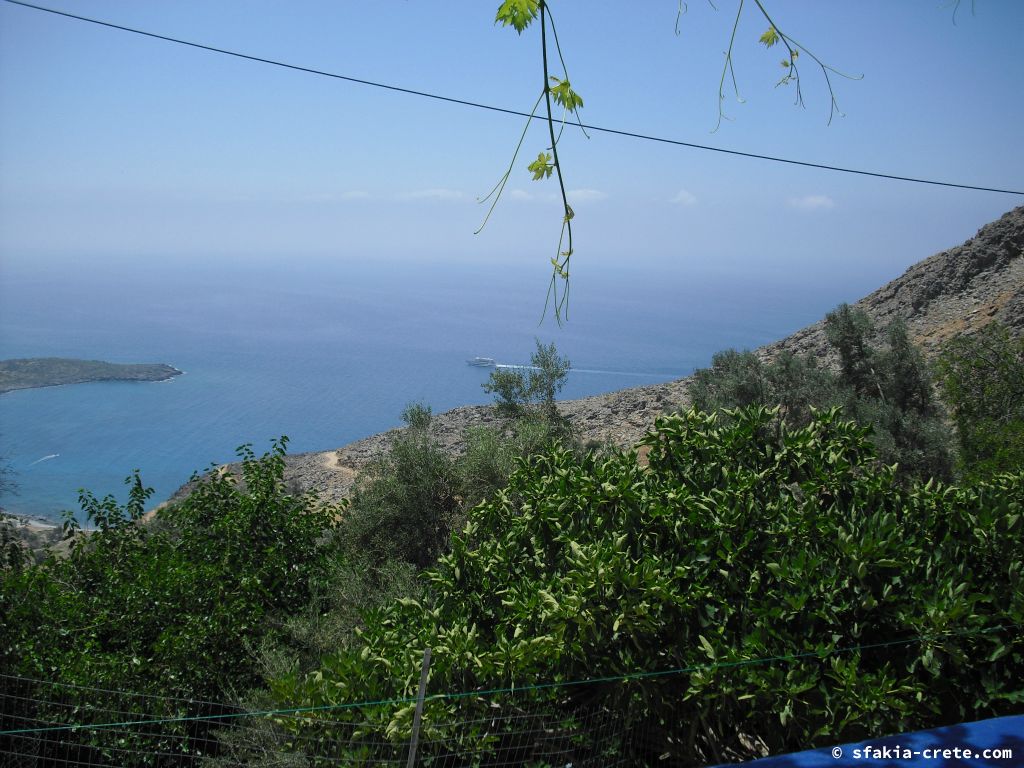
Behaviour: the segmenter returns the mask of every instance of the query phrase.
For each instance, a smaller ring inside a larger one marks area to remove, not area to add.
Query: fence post
[[[416,757],[421,719],[432,650],[427,646],[424,651],[421,673],[415,709],[407,764],[407,768],[414,768]]]

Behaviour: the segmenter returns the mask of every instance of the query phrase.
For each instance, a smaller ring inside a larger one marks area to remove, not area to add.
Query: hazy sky
[[[543,266],[554,253],[560,218],[554,181],[532,182],[524,166],[547,144],[542,124],[532,127],[504,200],[484,233],[473,235],[486,210],[475,201],[504,173],[523,120],[268,66],[133,35],[0,2],[0,258],[175,258],[225,254],[277,259],[535,260]],[[552,7],[573,85],[585,99],[584,122],[688,141],[821,163],[993,187],[1024,189],[1024,153],[1021,149],[1024,3],[1011,0],[963,1],[954,25],[952,5],[935,0],[766,0],[778,26],[826,62],[863,80],[832,80],[844,115],[827,124],[829,105],[821,74],[807,55],[800,59],[806,109],[793,107],[794,87],[778,87],[780,52],[756,44],[767,25],[749,1],[737,34],[734,65],[745,104],[726,94],[727,120],[716,133],[718,83],[737,0],[691,0],[675,35],[677,0],[553,0]],[[946,189],[806,169],[595,133],[588,139],[568,128],[559,149],[577,216],[577,271],[616,261],[658,274],[658,269],[778,271],[862,281],[867,290],[926,255],[965,240],[981,225],[1024,201],[1020,196]],[[492,23],[498,0],[146,0],[45,0],[43,6],[317,69],[527,111],[541,86],[538,27],[521,35]]]

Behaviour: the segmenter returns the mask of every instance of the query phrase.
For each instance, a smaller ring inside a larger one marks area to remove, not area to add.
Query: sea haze
[[[573,398],[685,376],[725,347],[754,348],[816,320],[839,301],[855,299],[842,291],[754,277],[716,276],[673,267],[657,274],[638,274],[625,268],[576,269],[569,322],[560,328],[550,319],[539,325],[548,275],[535,264],[418,264],[399,260],[350,263],[323,258],[252,262],[242,259],[108,260],[85,256],[56,263],[5,258],[0,299],[0,358],[62,356],[121,362],[165,362],[187,372],[167,383],[93,383],[13,392],[0,396],[0,450],[14,471],[19,493],[1,501],[9,511],[57,520],[62,509],[77,509],[77,488],[125,498],[124,478],[135,467],[156,491],[152,504],[168,496],[195,471],[232,459],[237,445],[251,441],[262,452],[274,436],[289,435],[291,452],[330,449],[397,425],[404,405],[419,400],[439,412],[459,405],[488,402],[481,386],[490,371],[465,365],[466,359],[480,354],[509,364],[527,363],[536,338],[555,343],[580,371],[571,374],[562,396]]]

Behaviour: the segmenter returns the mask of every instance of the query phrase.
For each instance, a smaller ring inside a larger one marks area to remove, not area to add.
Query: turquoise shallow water
[[[560,328],[550,321],[538,326],[547,275],[527,267],[421,265],[399,262],[358,265],[283,259],[276,263],[110,260],[83,257],[50,267],[10,258],[4,263],[0,291],[0,357],[67,356],[122,362],[166,362],[187,373],[167,383],[96,383],[13,392],[0,396],[0,448],[15,473],[20,492],[1,501],[9,511],[55,519],[62,509],[77,509],[77,488],[124,496],[123,477],[137,467],[159,501],[208,463],[230,460],[237,445],[251,441],[262,451],[273,437],[288,434],[292,451],[325,450],[395,426],[406,403],[420,400],[439,412],[458,405],[488,402],[480,386],[489,371],[465,365],[466,359],[481,354],[512,365],[527,362],[536,338],[554,342],[576,367],[562,395],[571,398],[680,377],[707,363],[714,351],[727,347],[756,347],[812,322],[845,296],[793,284],[771,285],[759,279],[695,277],[679,272],[653,276],[606,269],[574,278],[570,323]]]

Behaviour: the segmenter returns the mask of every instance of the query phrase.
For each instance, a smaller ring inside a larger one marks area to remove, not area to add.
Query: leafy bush
[[[1020,703],[1024,658],[1019,625],[1024,619],[1021,540],[1024,475],[1004,475],[967,489],[931,483],[906,489],[897,482],[892,469],[877,464],[865,430],[839,419],[835,410],[816,414],[805,428],[791,428],[768,409],[753,407],[729,414],[728,421],[695,411],[660,419],[648,439],[650,467],[640,467],[633,452],[604,458],[557,449],[521,463],[508,488],[475,508],[449,554],[424,575],[430,591],[422,600],[402,599],[371,615],[358,643],[329,657],[313,675],[278,680],[272,688],[282,703],[320,706],[414,695],[423,647],[434,649],[424,728],[436,737],[427,756],[442,760],[446,744],[493,751],[516,740],[516,720],[497,717],[543,707],[562,723],[596,707],[618,713],[627,734],[616,755],[631,764],[703,764],[725,755],[734,758],[1014,712]],[[407,736],[412,710],[367,706],[355,713],[368,726],[336,743],[341,759],[360,765],[377,754],[381,732],[398,741]],[[331,740],[329,723],[288,721],[294,736]],[[519,690],[514,708],[504,700],[481,692],[511,685]],[[594,684],[531,689],[529,684],[604,678]],[[607,677],[675,669],[690,671],[616,681]],[[447,698],[438,693],[477,690],[478,696]],[[588,740],[583,738],[572,758],[585,760]]]
[[[318,667],[322,657],[350,644],[364,625],[366,615],[385,603],[401,597],[418,597],[423,586],[414,579],[417,571],[435,564],[438,558],[449,551],[452,532],[464,526],[466,510],[507,486],[508,480],[520,460],[559,442],[561,432],[546,419],[527,414],[498,429],[482,427],[468,431],[465,454],[453,457],[431,437],[431,408],[413,403],[401,414],[408,428],[396,436],[387,452],[366,469],[342,524],[333,533],[339,555],[324,583],[308,604],[289,618],[280,633],[268,639],[260,648],[261,666],[269,676],[289,676]]]
[[[554,445],[565,444],[564,432],[557,423],[553,423],[548,419],[525,416],[515,420],[505,431],[486,427],[471,428],[467,433],[465,453],[457,460],[457,469],[459,476],[464,507],[468,509],[506,487],[510,477],[520,461],[548,449]]]
[[[780,406],[780,416],[793,425],[806,425],[812,418],[812,408],[823,408],[838,404],[841,399],[841,388],[838,378],[827,370],[820,368],[813,358],[784,353],[771,363],[764,363],[754,352],[728,350],[714,354],[710,368],[696,370],[690,392],[693,404],[706,412],[746,407],[751,405]]]
[[[752,353],[730,350],[715,354],[710,368],[696,371],[691,391],[693,405],[708,412],[757,405],[780,408],[780,416],[793,425],[805,425],[811,422],[813,410],[841,406],[848,417],[872,428],[872,438],[880,462],[898,465],[898,475],[904,479],[952,478],[951,443],[939,404],[935,398],[929,371],[921,354],[910,341],[905,326],[897,322],[887,328],[885,348],[877,348],[868,341],[874,329],[865,312],[844,304],[825,317],[826,337],[840,355],[839,374],[819,367],[815,358],[784,353],[768,364]]]
[[[339,509],[322,506],[309,496],[293,496],[283,492],[285,438],[258,460],[248,446],[241,447],[242,479],[216,471],[199,480],[191,494],[176,505],[160,510],[152,523],[139,522],[152,489],[144,488],[137,472],[130,480],[129,502],[121,507],[111,495],[101,500],[86,491],[81,494],[82,509],[95,531],[74,537],[69,557],[4,574],[0,583],[0,612],[5,616],[0,634],[0,663],[7,673],[82,685],[212,698],[256,679],[247,645],[269,630],[268,617],[287,614],[307,603],[313,586],[324,579],[330,559],[323,535],[336,525]]]
[[[430,436],[431,413],[428,407],[414,404],[402,413],[407,426],[393,441],[387,453],[379,457],[366,469],[355,491],[340,540],[350,556],[380,565],[390,560],[399,560],[421,568],[433,564],[440,555],[447,550],[452,530],[461,519],[458,478],[454,458]]]
[[[973,336],[961,336],[945,344],[937,363],[937,373],[943,393],[952,410],[956,424],[962,469],[970,475],[982,475],[1000,471],[1017,470],[1024,466],[1024,337],[1013,338],[1006,328],[996,323],[991,323]]]

